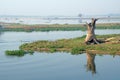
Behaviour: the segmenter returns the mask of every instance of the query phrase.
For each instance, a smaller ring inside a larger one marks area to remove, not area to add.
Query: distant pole
[[[78,14],[79,19],[79,23],[82,23],[82,14],[80,14],[82,13]]]
[[[107,16],[108,20],[109,23],[110,21],[110,17],[112,16]]]

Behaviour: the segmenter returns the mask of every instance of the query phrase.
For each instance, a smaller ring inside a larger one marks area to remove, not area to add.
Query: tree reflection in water
[[[89,71],[93,73],[91,74],[96,74],[96,69],[95,60],[94,62],[96,54],[91,54],[93,53],[86,52],[87,60],[86,67],[87,71]],[[15,56],[18,57],[22,57],[26,55],[24,54],[22,55],[8,55],[6,56],[15,57]],[[72,54],[73,55],[80,55],[78,54],[74,54],[76,53]],[[28,53],[31,55],[33,55],[33,53]],[[49,53],[48,52],[48,54],[49,54]]]
[[[0,38],[2,34],[3,36],[3,31],[2,33],[0,29]],[[0,39],[1,41],[1,37]]]
[[[93,73],[91,74],[96,74],[96,70],[95,61],[94,62],[96,54],[86,53],[87,57],[87,63],[86,67],[87,71],[91,71]]]

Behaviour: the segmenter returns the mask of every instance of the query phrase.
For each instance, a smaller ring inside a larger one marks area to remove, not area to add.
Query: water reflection
[[[0,31],[0,36],[4,33]]]
[[[86,70],[91,72],[92,74],[96,74],[96,70],[95,59],[96,54],[94,54],[87,52],[86,55],[87,62],[86,63]],[[26,54],[23,54],[19,55],[21,54],[17,55],[7,55],[6,53],[6,56],[10,58],[11,56],[11,58],[16,56],[17,57],[24,57]],[[32,55],[35,53],[27,53],[27,54]],[[79,54],[74,54],[75,55],[81,55]],[[48,54],[50,54],[49,52]],[[52,54],[53,54],[53,53],[52,52]],[[73,55],[73,54],[72,54],[72,55]]]
[[[58,58],[57,59],[58,55],[55,53],[48,53],[47,52],[43,53],[38,54],[38,51],[36,54],[36,52],[33,54],[29,54],[31,53],[20,56],[8,56],[8,55],[5,57],[10,58],[13,60],[13,58],[15,58],[20,57],[18,58],[25,57],[21,59],[23,59],[30,56],[27,55],[34,55],[32,56],[31,57],[32,58],[33,58],[37,55],[39,58],[36,59],[43,58],[43,60],[45,60],[44,62],[41,62],[40,66],[41,65],[45,63],[47,63],[47,61],[46,60],[47,60],[51,62],[50,65],[51,63],[54,64],[52,61],[55,61],[55,64],[60,64],[58,65],[60,66],[64,66],[64,63],[61,62],[62,59]],[[95,58],[97,55],[98,54],[94,54],[92,53],[87,52],[85,53],[84,54],[84,59],[83,59],[84,61],[81,62],[85,62],[86,66],[85,67],[85,72],[84,70],[85,73],[88,72],[86,73],[90,72],[90,74],[97,75],[96,73],[97,71],[96,67]],[[80,55],[77,54],[78,57],[77,61],[75,61],[76,63],[78,60],[78,64],[77,67],[79,68],[74,67],[77,69],[81,68],[80,67],[78,67],[82,65],[83,67],[85,66],[79,63],[79,59],[80,59],[82,58],[78,56],[82,56],[83,57],[82,54],[78,54]],[[62,54],[62,58],[64,57],[65,60],[66,56],[65,55],[60,53],[60,57]],[[71,62],[71,60],[74,61],[74,59],[76,58],[71,59],[71,58],[70,59],[69,61]],[[51,59],[53,55],[55,56],[53,57],[55,58]],[[64,53],[68,55],[67,56],[71,54]],[[74,65],[75,67],[75,65],[73,62],[72,66]],[[55,59],[59,60],[56,62]],[[85,61],[85,56],[86,58],[86,63]],[[35,63],[30,63],[31,65]],[[49,56],[51,58],[48,59]],[[98,71],[100,72],[99,68]],[[46,56],[48,57],[46,58],[45,56]],[[55,65],[52,66],[55,67]],[[67,66],[68,67],[71,65]],[[98,68],[100,67],[99,65]],[[47,53],[47,54],[47,55],[45,54]],[[76,71],[75,73],[77,73]],[[42,55],[44,56],[41,56]]]
[[[96,70],[95,59],[96,54],[88,53],[89,52],[86,53],[87,59],[87,63],[86,67],[87,71],[91,71],[93,73],[91,74],[96,74]]]
[[[1,37],[3,34],[4,33],[0,31],[0,43],[1,41]]]

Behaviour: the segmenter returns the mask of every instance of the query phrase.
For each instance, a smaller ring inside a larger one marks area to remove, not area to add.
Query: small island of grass
[[[64,39],[53,41],[37,41],[35,42],[22,44],[20,47],[21,50],[25,50],[27,51],[32,50],[30,51],[35,51],[42,52],[40,51],[53,52],[60,51],[71,52],[73,54],[78,54],[86,52],[89,52],[99,54],[120,54],[120,34],[114,34],[112,35],[102,35],[96,36],[98,40],[104,41],[102,42],[104,43],[94,45],[90,44],[92,45],[86,45],[84,42],[85,36],[77,38],[69,39]]]
[[[20,56],[18,57],[23,56],[26,54],[33,54],[33,51],[29,51],[21,50],[6,50],[5,53],[7,56]]]

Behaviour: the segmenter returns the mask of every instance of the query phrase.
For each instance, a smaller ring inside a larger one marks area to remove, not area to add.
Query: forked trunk
[[[96,21],[99,19],[93,19],[93,17],[91,23],[88,24],[87,22],[87,33],[85,41],[86,44],[92,44],[90,43],[95,44],[99,44],[98,40],[96,38],[94,30],[95,30],[96,26]]]

